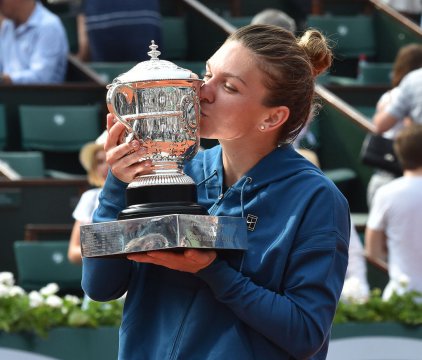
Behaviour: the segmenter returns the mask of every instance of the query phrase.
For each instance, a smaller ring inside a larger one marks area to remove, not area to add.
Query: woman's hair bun
[[[329,45],[326,38],[322,34],[321,32],[315,29],[308,29],[298,40],[298,45],[304,49],[308,56],[312,65],[314,78],[320,74],[330,67],[333,59],[333,54]]]

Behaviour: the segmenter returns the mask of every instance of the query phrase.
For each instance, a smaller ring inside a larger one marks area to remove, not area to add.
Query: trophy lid
[[[128,71],[120,75],[113,80],[113,83],[117,82],[122,83],[145,81],[164,80],[173,80],[188,79],[192,78],[192,73],[190,70],[182,68],[169,61],[159,59],[158,56],[162,53],[156,49],[158,48],[153,39],[149,48],[152,50],[147,53],[151,58],[151,59],[139,63]]]

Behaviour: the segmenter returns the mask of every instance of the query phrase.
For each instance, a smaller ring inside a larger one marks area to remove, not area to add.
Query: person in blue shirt
[[[315,77],[331,64],[332,54],[324,37],[316,30],[308,30],[299,39],[283,28],[270,25],[249,25],[235,31],[208,61],[203,85],[200,92],[201,110],[201,136],[219,140],[219,145],[200,152],[184,166],[185,172],[197,183],[198,203],[206,207],[210,215],[243,217],[249,224],[247,235],[248,248],[245,252],[230,253],[192,249],[181,252],[155,251],[128,254],[127,259],[83,258],[82,288],[93,300],[104,301],[119,298],[127,291],[119,339],[119,359],[199,359],[203,360],[238,359],[324,359],[327,353],[332,323],[342,288],[348,262],[348,246],[350,235],[350,217],[347,201],[334,184],[315,166],[295,151],[291,144],[306,122],[312,109]],[[107,118],[108,137],[105,146],[110,170],[94,218],[94,223],[115,220],[119,212],[125,208],[125,188],[136,176],[154,171],[153,162],[141,159],[146,151],[136,139],[126,144],[119,141],[125,129],[110,113]]]
[[[80,13],[77,20],[78,26],[78,39],[79,47],[77,57],[82,61],[105,62],[137,62],[149,59],[144,49],[148,47],[152,39],[158,44],[162,44],[162,27],[159,0],[83,0]]]
[[[4,17],[0,29],[0,83],[7,84],[49,84],[62,83],[65,79],[67,67],[67,56],[69,52],[68,39],[63,25],[59,17],[44,7],[40,2],[33,0],[1,0],[0,5],[0,12]]]

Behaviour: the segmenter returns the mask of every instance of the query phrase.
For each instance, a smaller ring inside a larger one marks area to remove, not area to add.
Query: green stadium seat
[[[43,153],[39,151],[0,151],[0,160],[5,162],[23,178],[43,178],[45,175],[44,160]]]
[[[95,140],[100,134],[99,106],[95,105],[46,106],[32,105],[21,105],[19,108],[19,118],[21,130],[21,134],[22,148],[26,150],[55,151],[53,152],[78,152],[85,143]]]
[[[376,52],[375,34],[372,16],[364,15],[351,16],[319,15],[310,15],[307,19],[307,26],[316,28],[323,32],[334,45],[333,49],[336,56],[342,59],[353,58],[359,58],[360,54],[364,54],[368,57],[374,56]]]
[[[67,257],[68,245],[68,241],[64,240],[56,241],[52,240],[44,241],[27,241],[19,240],[14,242],[14,249],[18,275],[18,282],[21,287],[28,291],[33,290],[38,290],[42,287],[50,283],[57,283],[61,293],[73,293],[82,294],[81,283],[82,266],[75,264],[69,262]]]
[[[162,18],[163,41],[163,45],[157,44],[159,46],[158,50],[162,52],[161,58],[172,61],[178,59],[182,60],[187,58],[188,42],[188,36],[187,32],[186,21],[184,17],[172,17],[168,16]]]
[[[0,149],[4,149],[6,145],[7,141],[6,119],[6,118],[4,106],[5,105],[0,104]]]
[[[110,83],[118,76],[126,72],[132,68],[138,63],[134,62],[90,62],[86,64],[100,76],[105,83]]]
[[[372,119],[372,118],[375,113],[376,109],[375,105],[373,106],[355,106],[355,109],[360,112],[364,115],[370,119]]]
[[[243,16],[239,17],[227,17],[224,19],[237,28],[239,28],[250,24],[252,20],[253,16]]]
[[[77,53],[78,51],[78,44],[77,23],[77,16],[73,14],[61,14],[59,15],[66,32],[69,44],[69,49],[71,53]]]
[[[391,85],[391,77],[392,73],[393,63],[386,63],[368,62],[358,62],[358,82],[361,84],[370,84]]]

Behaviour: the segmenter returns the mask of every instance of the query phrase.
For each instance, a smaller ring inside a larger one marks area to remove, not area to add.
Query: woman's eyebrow
[[[240,77],[231,73],[227,72],[223,72],[222,74],[224,77],[233,78],[234,78],[240,81],[241,82],[246,86],[247,86],[246,82]],[[211,67],[209,61],[207,61],[206,64],[206,68],[210,70],[211,70]]]

